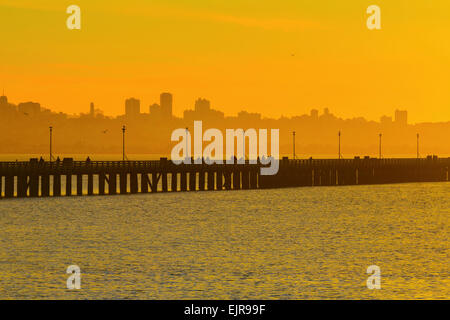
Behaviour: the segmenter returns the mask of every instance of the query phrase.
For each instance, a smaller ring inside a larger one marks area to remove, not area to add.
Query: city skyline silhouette
[[[296,144],[298,157],[324,155],[329,157],[337,154],[337,133],[342,132],[342,152],[345,157],[369,155],[374,156],[379,155],[379,134],[383,136],[383,155],[415,155],[417,144],[415,137],[418,133],[422,135],[421,147],[423,155],[432,154],[448,155],[450,147],[446,141],[450,141],[450,122],[409,124],[407,110],[394,110],[394,117],[385,115],[381,116],[379,121],[369,121],[362,117],[347,119],[336,116],[327,107],[322,110],[311,109],[310,113],[292,117],[268,118],[260,113],[251,113],[243,110],[234,116],[227,115],[213,106],[210,100],[203,98],[196,98],[193,108],[184,110],[183,117],[177,117],[172,114],[175,99],[173,94],[166,92],[160,94],[160,99],[147,107],[141,105],[140,99],[133,97],[125,99],[122,115],[114,117],[106,116],[92,101],[86,108],[87,112],[74,115],[54,112],[42,106],[37,102],[24,102],[13,105],[6,96],[0,97],[0,123],[12,135],[4,135],[1,139],[1,153],[23,154],[28,153],[48,153],[48,127],[52,126],[55,131],[55,151],[64,154],[109,154],[117,154],[121,152],[121,127],[126,124],[128,137],[127,154],[152,154],[165,155],[170,154],[171,147],[170,134],[176,128],[192,127],[194,120],[202,120],[206,128],[232,129],[239,128],[280,128],[280,153],[284,155],[292,155],[292,135],[295,130],[297,134]]]
[[[116,116],[123,112],[123,99],[134,96],[139,97],[147,107],[160,92],[169,91],[177,93],[173,113],[180,118],[184,109],[191,105],[196,93],[209,98],[227,114],[236,114],[243,109],[273,118],[307,113],[308,109],[328,107],[346,118],[362,116],[370,120],[377,120],[383,114],[390,114],[397,108],[409,110],[411,122],[438,122],[450,119],[448,81],[449,62],[447,58],[450,49],[447,33],[449,20],[442,14],[450,11],[450,4],[440,1],[431,7],[425,3],[394,3],[382,0],[378,4],[382,10],[382,30],[368,30],[366,6],[355,0],[346,2],[308,3],[288,0],[284,6],[268,1],[259,2],[258,11],[240,2],[228,3],[200,1],[196,4],[175,0],[169,7],[161,1],[152,2],[135,0],[132,7],[115,0],[106,6],[97,0],[80,4],[82,21],[80,30],[67,30],[65,7],[52,0],[37,5],[29,1],[4,0],[0,6],[0,19],[6,31],[2,38],[2,67],[0,88],[15,101],[37,101],[58,111],[70,114],[76,113],[93,101],[109,115]]]

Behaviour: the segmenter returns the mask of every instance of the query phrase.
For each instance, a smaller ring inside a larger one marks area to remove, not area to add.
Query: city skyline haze
[[[433,6],[422,1],[376,1],[381,10],[381,30],[368,30],[366,26],[367,8],[372,1],[355,0],[338,3],[330,1],[299,1],[287,0],[276,3],[265,1],[254,2],[247,0],[236,2],[175,0],[168,4],[160,0],[153,1],[133,0],[126,3],[115,0],[109,2],[80,0],[76,3],[81,9],[81,30],[67,30],[65,23],[68,16],[65,10],[73,2],[45,0],[38,2],[23,0],[3,0],[0,7],[2,31],[1,76],[0,87],[12,101],[37,101],[53,110],[72,114],[81,112],[92,101],[108,115],[115,116],[122,113],[124,99],[134,97],[141,100],[141,110],[147,110],[161,92],[174,92],[173,115],[180,116],[192,103],[192,99],[199,95],[214,100],[217,109],[233,116],[243,109],[276,118],[307,113],[312,108],[329,108],[346,118],[361,116],[374,121],[396,109],[408,109],[411,123],[432,121],[437,122],[450,120],[450,92],[448,88],[450,41],[447,36],[450,26],[450,2],[433,0]]]

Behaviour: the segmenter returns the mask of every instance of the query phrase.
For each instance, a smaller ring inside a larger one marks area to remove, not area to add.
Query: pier
[[[449,181],[450,158],[439,158],[434,155],[419,159],[380,159],[367,157],[350,159],[292,159],[284,158],[280,160],[278,174],[271,176],[260,175],[261,163],[231,164],[186,164],[176,165],[166,158],[152,161],[77,161],[67,158],[59,162],[39,162],[36,158],[26,162],[0,162],[0,198],[15,198],[61,196],[106,195],[168,192],[235,190],[298,187],[360,185],[419,182],[442,182]]]

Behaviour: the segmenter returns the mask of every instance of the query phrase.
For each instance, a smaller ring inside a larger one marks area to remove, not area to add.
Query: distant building
[[[23,115],[30,116],[34,116],[32,117],[39,115],[41,107],[39,103],[30,102],[26,102],[24,103],[20,103],[18,106],[18,112]]]
[[[194,110],[185,110],[183,114],[185,120],[191,121],[196,120],[220,120],[224,119],[224,113],[216,110],[211,109],[210,105],[210,101],[205,99],[199,98],[195,102]]]
[[[261,119],[261,114],[257,113],[250,113],[246,111],[240,111],[238,114],[238,118],[239,120],[250,121],[260,121]]]
[[[7,97],[3,95],[3,96],[0,97],[0,114],[2,117],[6,117],[9,118],[13,116],[17,113],[17,109],[15,105],[9,103]]]
[[[336,118],[331,112],[330,114],[329,108],[324,108],[323,111],[323,113],[319,118],[323,120],[332,121],[336,119]]]
[[[392,117],[387,116],[383,115],[385,116],[380,117],[380,123],[383,125],[387,125],[392,124],[393,120],[392,121]]]
[[[173,98],[172,94],[168,93],[161,93],[160,98],[161,116],[166,119],[171,119],[172,117],[172,108]]]
[[[134,98],[130,98],[125,101],[125,113],[126,117],[133,118],[135,118],[139,116],[140,114],[140,100]]]
[[[95,116],[95,111],[94,104],[92,101],[90,104],[90,116],[93,117]]]
[[[0,114],[4,117],[9,116],[7,117],[14,115],[16,112],[16,107],[13,105],[8,103],[8,101],[7,97],[3,95],[3,96],[0,97]]]
[[[195,101],[195,106],[194,111],[200,114],[207,114],[210,110],[210,101],[205,99],[200,98]]]
[[[408,115],[406,110],[396,110],[395,113],[395,123],[399,125],[407,125],[407,121]]]
[[[6,96],[5,97],[4,95],[0,97],[0,106],[3,106],[8,104],[8,100]]]
[[[318,119],[319,115],[319,111],[316,109],[312,109],[310,112],[310,114],[311,118],[315,120]]]
[[[149,109],[149,113],[152,118],[161,119],[162,117],[162,110],[160,105],[155,103],[155,104],[150,105]]]

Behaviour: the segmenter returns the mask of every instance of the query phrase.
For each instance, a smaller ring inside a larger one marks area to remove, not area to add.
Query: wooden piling
[[[159,179],[158,178],[158,173],[156,172],[152,172],[151,177],[152,175],[152,179],[151,188],[152,193],[156,193],[158,190],[158,183]]]
[[[162,192],[168,192],[168,176],[166,171],[163,171],[161,175],[162,183],[161,182],[162,188]]]
[[[61,196],[61,175],[58,173],[53,175],[53,196]]]
[[[83,194],[83,176],[82,174],[78,174],[77,177],[77,194],[78,196],[82,196]]]
[[[175,172],[172,172],[171,177],[171,191],[174,192],[178,191],[178,183],[177,178],[178,174],[175,170]]]
[[[48,197],[50,194],[50,178],[49,174],[46,173],[41,176],[41,196],[44,197]]]
[[[121,172],[119,176],[120,190],[120,194],[127,194],[127,188],[128,180],[127,173],[123,172]]]
[[[216,172],[216,190],[223,190],[223,174],[222,170],[218,169]]]
[[[89,175],[88,173],[88,195],[92,195],[94,194],[94,190],[93,175],[91,172]]]
[[[28,183],[28,179],[26,174],[19,174],[17,178],[17,197],[21,198],[22,197],[27,197]]]
[[[66,185],[65,183],[66,193],[65,191],[66,196],[71,196],[72,194],[72,176],[69,172],[69,174],[66,174]]]
[[[141,173],[141,193],[148,193],[149,188],[148,190],[149,183],[148,174],[146,173]]]
[[[241,172],[237,168],[233,170],[233,189],[235,190],[239,190],[241,187]]]
[[[196,191],[196,182],[197,184],[196,178],[197,174],[195,170],[194,172],[193,170],[189,172],[189,191]]]
[[[180,184],[181,184],[180,188],[181,186],[181,191],[187,191],[187,172],[183,170],[181,173],[181,179]]]
[[[108,187],[108,192],[110,195],[114,195],[117,194],[117,174],[114,172],[108,174],[108,182],[109,180]]]
[[[10,198],[14,197],[15,193],[15,189],[14,176],[12,175],[6,175],[5,178],[5,196],[6,198]]]
[[[204,191],[205,189],[205,171],[201,170],[199,172],[199,189],[200,191]]]
[[[130,191],[133,195],[134,194],[138,193],[138,180],[137,173],[133,172],[130,175]]]
[[[212,170],[208,170],[207,173],[207,190],[211,191],[215,189],[215,184],[214,186],[215,178],[215,172]]]
[[[100,172],[98,178],[99,179],[98,184],[98,191],[99,195],[104,195],[105,193],[105,186],[106,176],[104,172]]]

